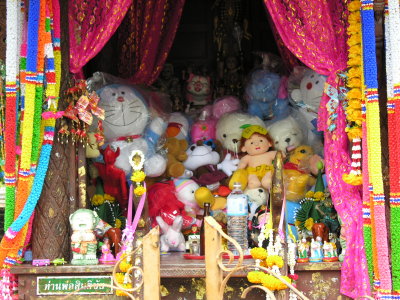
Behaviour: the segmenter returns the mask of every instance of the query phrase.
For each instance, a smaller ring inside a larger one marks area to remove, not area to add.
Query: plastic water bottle
[[[237,241],[241,247],[243,251],[244,255],[249,254],[248,248],[247,229],[248,207],[248,196],[243,193],[240,183],[234,183],[234,188],[230,194],[227,198],[227,218],[228,216],[227,227],[228,235]],[[235,255],[239,255],[238,251],[232,243],[228,242],[228,249]]]

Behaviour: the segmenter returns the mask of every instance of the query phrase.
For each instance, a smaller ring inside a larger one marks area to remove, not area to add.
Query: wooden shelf
[[[205,277],[205,264],[204,260],[195,260],[185,259],[182,253],[175,252],[161,255],[161,278],[182,278]],[[57,266],[37,267],[27,264],[12,267],[11,272],[15,274],[36,274],[36,275],[77,273],[88,274],[92,274],[111,273],[113,269],[113,265],[101,265],[81,266],[69,265]],[[341,267],[341,262],[323,262],[321,263],[306,263],[296,264],[295,271],[338,271]],[[245,265],[253,265],[255,264],[253,259],[245,259],[243,263]],[[239,272],[232,277],[245,277],[248,272]],[[235,264],[232,264],[227,267],[233,267]],[[224,260],[227,265],[228,260]]]

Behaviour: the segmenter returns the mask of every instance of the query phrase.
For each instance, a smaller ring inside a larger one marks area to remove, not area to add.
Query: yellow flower
[[[358,45],[361,44],[361,35],[359,33],[355,33],[353,34],[348,38],[347,43],[350,46]]]
[[[361,22],[361,16],[359,11],[355,12],[351,12],[353,13],[349,14],[348,21],[350,24],[353,24]]]
[[[362,95],[362,94],[361,90],[357,88],[354,88],[350,90],[347,94],[347,98],[350,99],[361,99]]]
[[[283,267],[284,262],[283,261],[282,257],[281,257],[278,255],[269,255],[266,260],[266,263],[268,267],[271,267],[275,265],[279,268]]]
[[[104,200],[106,201],[110,201],[108,202],[113,203],[115,201],[115,197],[112,196],[108,194],[104,194]]]
[[[123,260],[119,265],[120,271],[124,273],[126,273],[129,269],[130,268],[132,267],[132,264],[129,263],[125,260]]]
[[[360,55],[361,51],[361,45],[359,44],[351,46],[350,45],[349,51],[349,55],[353,55],[350,57],[353,57],[355,55]],[[360,77],[359,75],[358,77]]]
[[[348,120],[351,121],[356,122],[358,125],[358,121],[362,121],[362,115],[361,110],[356,110],[352,109],[354,110],[347,110],[348,112]]]
[[[348,10],[352,12],[357,11],[359,11],[361,7],[361,2],[359,1],[353,1],[349,3],[348,6]]]
[[[357,99],[351,99],[353,100],[349,100],[348,103],[349,107],[352,109],[361,109],[361,100]]]
[[[121,228],[122,224],[122,223],[120,219],[116,219],[115,222],[115,228]]]
[[[352,24],[350,24],[347,29],[347,32],[349,35],[352,34],[360,33],[361,32],[361,28],[360,24],[354,23]]]
[[[116,295],[119,296],[128,296],[127,292],[126,292],[122,290],[116,290]],[[123,284],[123,288],[130,289],[132,289],[132,284],[130,283],[126,283],[128,284]]]
[[[146,174],[142,171],[136,171],[132,174],[131,179],[132,181],[138,183],[139,183],[145,180]]]
[[[356,55],[352,57],[347,61],[347,65],[350,67],[353,66],[357,66],[361,65],[361,55]]]
[[[348,70],[348,76],[352,78],[352,77],[356,77],[360,78],[361,76],[361,68],[359,67],[353,67]]]
[[[134,189],[134,193],[136,196],[140,196],[144,194],[146,192],[146,188],[140,185],[138,186]]]
[[[357,138],[361,138],[362,136],[362,128],[358,126],[354,126],[350,128],[349,128],[347,132],[348,136],[349,139],[351,140]]]
[[[347,86],[350,88],[361,88],[361,79],[357,77],[352,77],[354,78],[349,78],[348,83],[347,81]]]
[[[103,195],[97,194],[95,194],[92,198],[92,200],[91,201],[93,206],[98,206],[104,203],[104,199]]]
[[[123,283],[125,275],[124,273],[119,272],[118,274],[117,272],[115,278],[118,283],[121,284]]]
[[[314,199],[317,201],[319,201],[323,199],[324,197],[324,193],[320,191],[316,192],[314,194]]]
[[[313,218],[308,218],[305,222],[305,224],[304,225],[307,230],[311,231],[312,228],[314,224],[314,222]]]
[[[301,225],[301,221],[297,220],[295,222],[295,226],[298,227]]]
[[[250,253],[254,259],[260,259],[262,260],[266,258],[267,256],[267,250],[263,248],[259,247],[255,247],[250,250]]]
[[[261,282],[264,287],[266,287],[272,291],[278,290],[282,290],[287,288],[287,286],[282,282],[278,279],[271,275],[267,274],[264,276],[263,277]],[[282,276],[284,280],[288,282],[289,283],[291,283],[291,280],[286,276]]]
[[[314,196],[314,192],[313,191],[309,191],[305,194],[305,198],[313,198]]]
[[[258,271],[252,271],[247,274],[247,278],[249,282],[257,284],[261,283],[262,278],[266,275],[265,273]]]

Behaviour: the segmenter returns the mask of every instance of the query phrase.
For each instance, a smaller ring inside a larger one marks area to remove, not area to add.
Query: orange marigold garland
[[[346,174],[343,174],[343,180],[347,183],[353,185],[362,185],[361,162],[361,151],[362,123],[363,117],[361,112],[362,108],[361,104],[362,102],[361,75],[362,56],[361,39],[361,25],[360,14],[361,2],[356,0],[349,3],[348,7],[349,13],[349,26],[347,30],[348,36],[347,43],[349,47],[347,81],[347,86],[348,90],[347,95],[347,101],[346,112],[347,124],[346,131],[350,140],[352,141],[352,160],[350,173]]]

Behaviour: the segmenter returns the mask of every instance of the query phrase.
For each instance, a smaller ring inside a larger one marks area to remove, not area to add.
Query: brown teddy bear
[[[167,160],[166,177],[171,177],[176,178],[182,176],[185,172],[185,168],[183,163],[187,158],[186,150],[188,147],[187,141],[183,139],[178,139],[173,137],[167,139],[164,147],[167,151]]]

